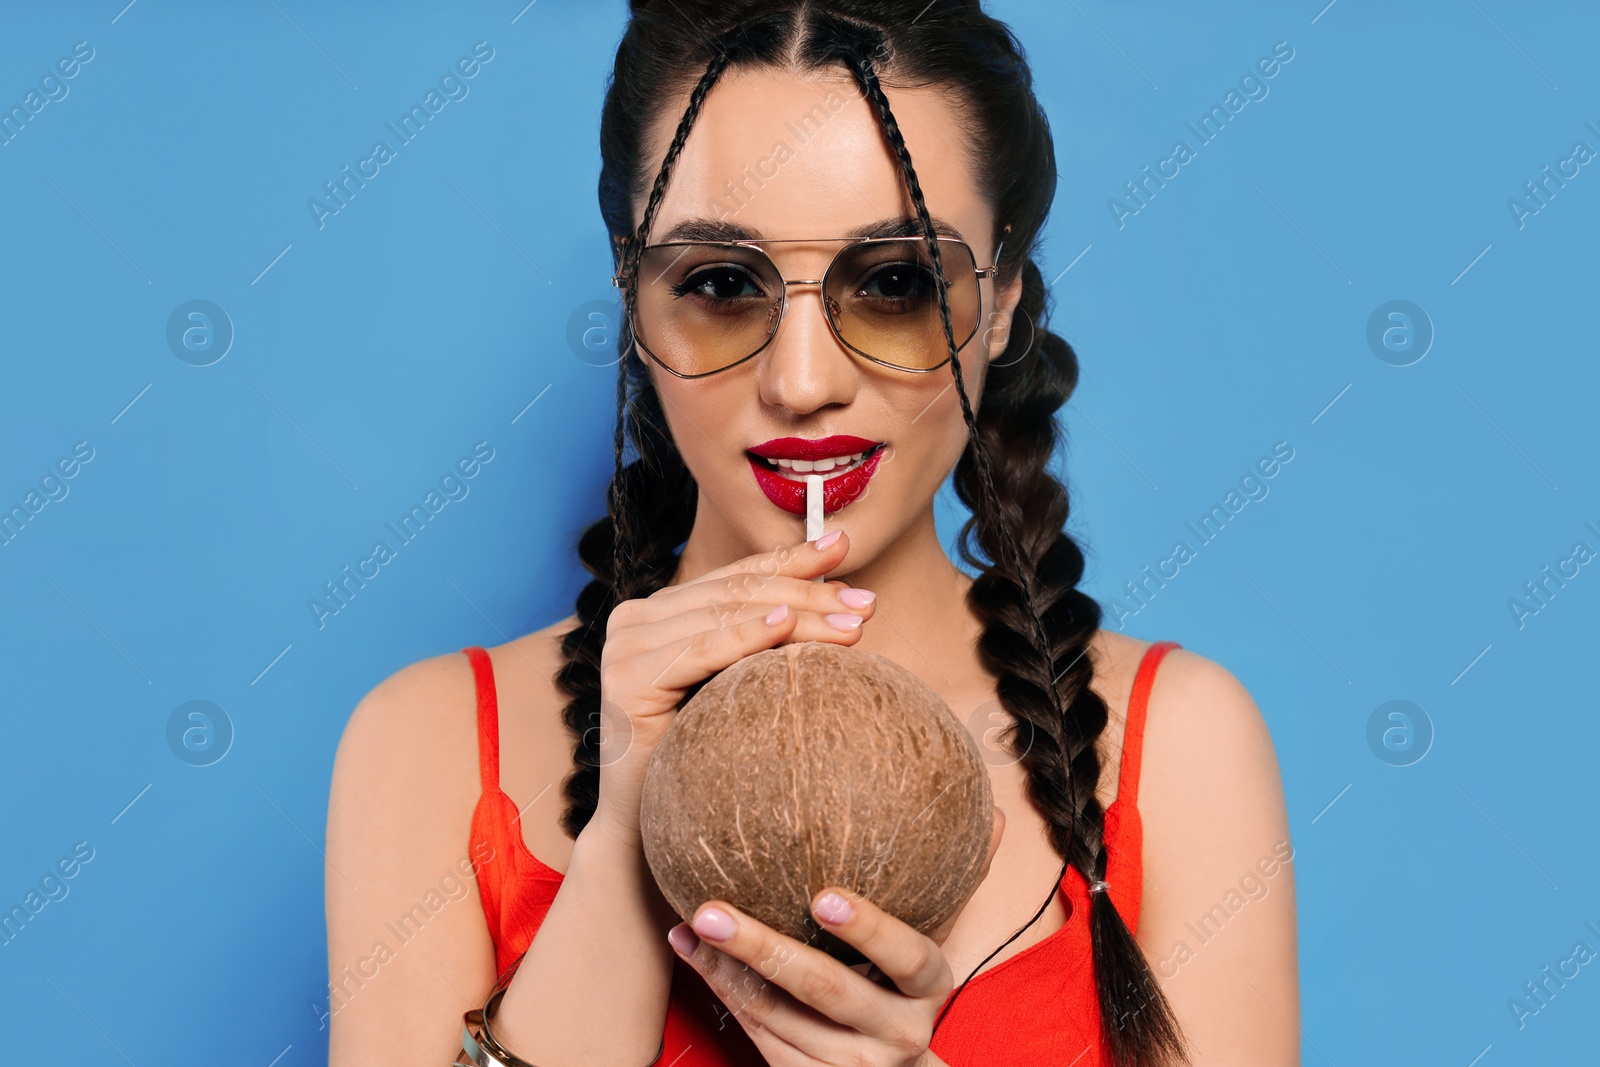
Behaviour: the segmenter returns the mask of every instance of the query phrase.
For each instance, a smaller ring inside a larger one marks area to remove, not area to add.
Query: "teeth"
[[[862,452],[844,456],[826,458],[814,461],[810,460],[781,458],[767,460],[768,464],[795,474],[816,473],[825,473],[850,467],[860,462],[866,453]]]

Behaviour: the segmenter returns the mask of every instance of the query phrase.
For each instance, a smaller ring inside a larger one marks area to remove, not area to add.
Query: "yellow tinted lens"
[[[865,355],[908,369],[930,369],[946,362],[949,355],[940,314],[938,288],[926,240],[920,239],[863,242],[846,248],[830,270],[826,285],[836,328],[844,342]],[[976,332],[980,295],[972,255],[963,243],[943,238],[938,241],[943,276],[947,279],[953,336],[959,350]]]
[[[777,325],[784,289],[770,260],[757,249],[736,245],[683,243],[658,245],[645,249],[639,268],[634,316],[635,336],[647,351],[678,374],[691,375],[705,374],[732,365],[764,347]]]

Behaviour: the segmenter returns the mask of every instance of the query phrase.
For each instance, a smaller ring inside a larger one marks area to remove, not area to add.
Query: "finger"
[[[763,576],[784,576],[810,579],[836,569],[848,554],[850,538],[843,530],[838,530],[839,537],[823,549],[818,549],[814,540],[778,546],[767,552],[753,554],[707,572],[675,589],[707,582],[716,582],[733,575],[748,574]],[[832,533],[818,540],[826,540]]]
[[[893,1045],[914,1043],[915,1020],[905,1015],[903,998],[894,990],[886,990],[822,951],[780,933],[724,902],[708,901],[696,911],[692,926],[704,943],[752,969],[759,978],[788,992],[798,1001],[851,1030]],[[752,1019],[769,1027],[783,1037],[795,1021],[776,1011],[778,1000],[757,995],[750,1006]]]
[[[619,644],[612,654],[621,654],[620,649],[637,647],[645,650],[638,654],[638,667],[658,690],[675,691],[700,681],[745,657],[787,641],[826,641],[851,646],[862,638],[864,623],[875,613],[875,604],[851,609],[838,600],[837,590],[847,587],[836,584],[802,591],[801,598],[810,606],[802,607],[779,602],[761,602],[732,606],[712,604],[664,620],[631,628],[624,645]],[[847,627],[834,623],[861,621]]]
[[[814,1064],[820,1062],[843,1062],[854,1033],[765,980],[752,966],[701,940],[689,955],[680,954],[735,1017],[769,1064]],[[687,931],[687,925],[678,928]]]
[[[703,680],[745,657],[772,647],[796,630],[801,615],[790,608],[781,613],[769,610],[767,614],[757,614],[730,625],[713,625],[702,616],[701,626],[676,639],[662,639],[648,632],[657,625],[680,631],[687,628],[681,623],[664,622],[644,628],[629,641],[644,649],[636,657],[635,666],[656,690],[673,693]]]
[[[818,582],[785,576],[769,577],[744,574],[731,576],[718,583],[703,583],[677,588],[672,596],[661,601],[662,614],[632,622],[621,637],[642,647],[657,647],[713,627],[731,625],[765,614],[780,603],[821,618],[831,614],[850,614],[868,618],[876,611],[875,597],[869,590],[856,590],[841,581]]]
[[[943,996],[953,987],[953,977],[947,959],[935,941],[877,906],[860,894],[836,885],[823,890],[813,898],[813,913],[826,929],[857,949],[875,964],[902,994],[917,998]]]

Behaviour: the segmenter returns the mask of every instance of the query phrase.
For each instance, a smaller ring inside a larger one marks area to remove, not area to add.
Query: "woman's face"
[[[826,530],[846,529],[853,545],[844,571],[864,567],[919,522],[932,526],[932,499],[964,449],[966,431],[951,367],[913,374],[866,360],[842,345],[829,328],[818,286],[791,286],[788,309],[772,342],[746,362],[701,379],[680,379],[642,355],[662,400],[669,429],[700,489],[693,542],[712,565],[803,540],[805,519],[773,501],[786,495],[771,479],[794,477],[789,471],[758,472],[750,450],[778,438],[818,439],[842,434],[884,443],[867,482],[846,505],[825,515]],[[738,225],[756,239],[837,238],[872,224],[917,216],[899,166],[870,105],[846,71],[810,75],[736,68],[725,73],[708,95],[672,172],[647,241],[668,241],[674,228],[693,220]],[[994,264],[993,214],[981,194],[952,105],[932,90],[887,90],[919,178],[929,213],[969,244],[980,268]],[[977,411],[987,365],[1004,351],[1021,278],[997,294],[993,278],[984,278],[978,331],[960,352],[970,406]],[[765,246],[785,279],[820,279],[841,242]],[[654,124],[646,158],[653,177],[685,107],[685,96],[671,103]],[[830,509],[848,493],[828,493]]]

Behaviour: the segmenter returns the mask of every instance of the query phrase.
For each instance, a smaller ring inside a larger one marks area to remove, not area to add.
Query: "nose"
[[[821,283],[807,278],[788,281],[788,304],[774,338],[757,358],[757,379],[762,402],[784,408],[796,414],[808,414],[832,404],[849,404],[859,387],[859,372],[854,356],[835,336],[827,321]]]

